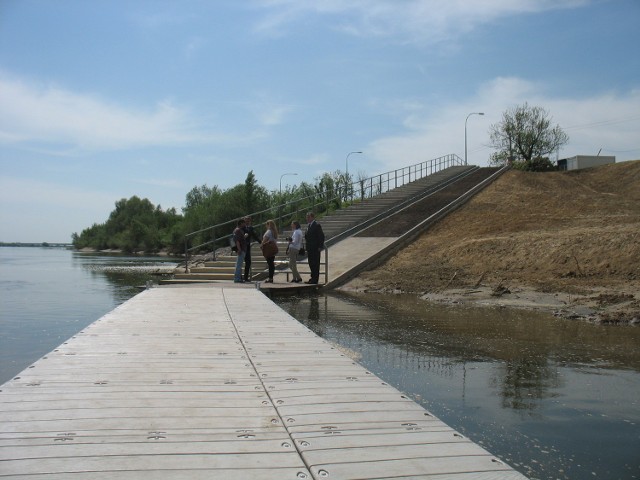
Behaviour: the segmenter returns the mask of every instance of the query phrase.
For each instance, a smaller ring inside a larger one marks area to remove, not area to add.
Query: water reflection
[[[502,405],[507,408],[533,410],[540,404],[537,400],[556,396],[552,392],[561,387],[562,383],[556,368],[552,366],[542,357],[524,357],[507,362],[502,370],[491,380],[502,399]]]
[[[631,327],[606,327],[557,319],[551,315],[519,310],[449,307],[430,304],[413,297],[376,295],[332,295],[318,297],[274,299],[289,313],[321,336],[342,346],[366,367],[416,400],[453,427],[468,435],[524,473],[534,478],[640,478],[640,359],[640,329]]]
[[[154,286],[162,279],[170,276],[158,273],[176,265],[178,260],[167,257],[147,256],[133,256],[114,254],[72,252],[72,265],[81,270],[92,277],[92,283],[99,288],[105,287],[111,292],[117,305],[127,300],[136,294],[150,282]]]
[[[60,248],[12,247],[1,247],[0,255],[0,385],[86,326],[136,294],[147,281],[158,282],[160,277],[151,273],[162,265],[178,263],[174,259],[154,257],[133,257],[113,255],[79,253]]]

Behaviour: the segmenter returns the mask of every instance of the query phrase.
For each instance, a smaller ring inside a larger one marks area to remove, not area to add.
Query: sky
[[[453,153],[464,159],[466,123],[468,163],[485,167],[493,150],[489,145],[489,130],[507,110],[525,103],[541,107],[571,137],[558,156],[615,155],[618,162],[640,158],[640,0],[183,0],[179,2],[156,0],[0,0],[0,242],[70,242],[72,233],[106,221],[118,200],[136,195],[164,208],[182,210],[187,192],[201,184],[227,189],[243,182],[252,170],[259,185],[274,191],[314,180],[326,172],[346,171],[348,158],[349,173],[371,176]]]

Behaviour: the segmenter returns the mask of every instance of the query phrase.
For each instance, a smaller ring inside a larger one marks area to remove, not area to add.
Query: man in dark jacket
[[[324,248],[325,237],[321,226],[315,219],[315,214],[312,212],[308,212],[306,216],[308,226],[305,234],[305,238],[308,261],[311,273],[311,279],[305,283],[312,284],[318,284],[319,280],[321,252]]]
[[[246,242],[244,236],[244,227],[245,223],[243,219],[239,219],[237,223],[237,227],[234,229],[232,237],[237,254],[235,271],[234,276],[234,283],[243,283],[242,274],[242,265],[245,257],[246,249]]]
[[[252,225],[252,220],[250,216],[246,216],[244,219],[245,224],[243,228],[245,237],[246,245],[246,253],[244,259],[244,281],[249,281],[249,278],[252,260],[251,259],[251,241],[261,242],[261,238],[257,234],[254,229]]]

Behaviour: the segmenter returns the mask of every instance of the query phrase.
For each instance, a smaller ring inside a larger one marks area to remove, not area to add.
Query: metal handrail
[[[273,219],[280,227],[285,219],[300,218],[300,211],[316,210],[324,204],[324,211],[328,211],[333,202],[340,209],[344,203],[351,204],[371,198],[456,165],[464,165],[464,160],[455,154],[449,154],[441,157],[387,172],[347,184],[350,174],[345,179],[345,184],[337,186],[326,191],[318,192],[275,206],[248,215],[259,220],[253,224],[259,224],[262,220]],[[188,271],[189,254],[211,244],[215,253],[215,244],[227,242],[230,237],[230,233],[236,225],[238,220],[244,217],[239,217],[189,233],[184,236],[185,254],[185,271]],[[189,246],[189,238],[211,231],[211,239],[197,245]],[[224,235],[216,237],[216,231],[226,231]],[[354,193],[357,189],[359,191],[358,200],[354,200]]]

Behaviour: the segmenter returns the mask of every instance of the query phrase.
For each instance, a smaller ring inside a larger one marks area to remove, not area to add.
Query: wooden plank
[[[139,431],[132,430],[123,432],[89,431],[82,432],[82,437],[76,437],[68,434],[46,435],[32,432],[27,436],[21,438],[15,437],[8,439],[0,438],[0,446],[39,446],[70,442],[77,444],[103,444],[107,443],[124,444],[154,441],[160,441],[164,443],[185,442],[192,442],[205,443],[243,441],[250,439],[258,441],[276,441],[281,442],[287,439],[284,430],[278,432],[274,431],[265,432],[255,428],[250,431],[227,430],[223,429],[217,430],[186,430],[180,433],[175,428],[167,438],[166,432],[155,432],[142,437]]]
[[[86,442],[80,443],[76,441],[60,442],[56,444],[49,444],[37,445],[32,443],[24,445],[14,445],[11,449],[11,457],[5,457],[6,453],[0,448],[0,461],[16,459],[40,459],[62,457],[70,457],[125,456],[157,455],[232,455],[254,453],[289,452],[295,452],[295,447],[284,436],[274,440],[259,440],[253,439],[239,440],[223,439],[216,442],[210,441],[195,442],[190,438],[182,438],[178,441],[172,441],[166,438],[159,440],[145,441],[141,438],[136,441],[125,442],[119,437],[117,442]]]
[[[195,469],[188,465],[183,465],[178,469],[153,469],[137,470],[133,469],[127,470],[73,472],[32,474],[27,477],[19,474],[2,477],[4,479],[53,480],[139,480],[148,478],[152,479],[173,480],[213,480],[217,479],[224,480],[230,479],[237,480],[307,480],[313,478],[306,469],[281,467],[259,468],[246,468],[240,463],[233,468],[226,469],[222,468],[211,468]]]
[[[228,429],[234,428],[239,430],[266,427],[270,425],[277,427],[282,423],[278,415],[274,411],[273,415],[248,417],[243,416],[239,417],[224,415],[213,417],[188,417],[182,416],[160,417],[124,417],[115,418],[111,417],[99,418],[60,418],[53,420],[41,421],[4,422],[0,426],[0,433],[17,434],[32,432],[49,432],[55,434],[62,432],[80,432],[90,430],[105,430],[114,431],[136,429],[143,433],[187,428],[192,429],[213,429],[217,428]]]
[[[306,471],[298,455],[295,451],[285,453],[273,452],[266,453],[226,454],[182,454],[106,455],[102,453],[95,456],[86,456],[75,453],[70,456],[65,456],[65,452],[60,452],[60,456],[53,458],[46,458],[7,460],[2,462],[2,474],[12,476],[25,476],[37,474],[54,473],[67,473],[101,471],[117,472],[135,470],[139,471],[152,470],[165,471],[169,473],[181,469],[212,470],[237,468],[237,470],[279,468],[296,468],[300,471]]]
[[[490,456],[458,456],[454,457],[439,457],[433,458],[427,457],[361,462],[337,463],[330,463],[311,466],[310,470],[314,478],[338,478],[344,480],[395,478],[410,476],[421,476],[418,478],[451,478],[450,475],[464,473],[478,474],[482,473],[490,473],[494,479],[502,478],[501,473],[506,471],[510,478],[524,479],[522,475],[513,475],[509,467]],[[477,475],[469,478],[481,478]]]
[[[458,443],[435,443],[426,445],[422,444],[378,445],[373,445],[365,448],[361,447],[344,447],[318,450],[306,449],[302,450],[302,455],[307,464],[314,465],[339,464],[409,459],[469,456],[486,456],[487,452],[478,446],[468,442]]]

